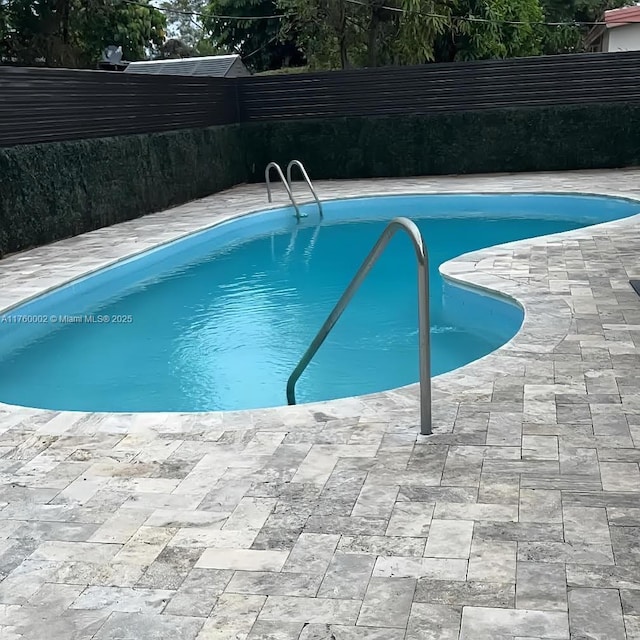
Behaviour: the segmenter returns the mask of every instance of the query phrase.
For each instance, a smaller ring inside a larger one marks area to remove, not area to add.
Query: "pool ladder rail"
[[[430,336],[428,252],[421,234],[415,223],[406,217],[397,217],[389,223],[349,284],[288,379],[286,390],[288,405],[296,405],[295,386],[298,380],[346,308],[356,292],[397,231],[405,231],[412,242],[416,256],[418,269],[419,351],[420,426],[422,435],[430,435],[432,431]]]
[[[318,206],[320,218],[323,219],[323,208],[309,176],[302,162],[298,160],[292,160],[288,165],[286,171],[286,178],[279,164],[275,162],[270,162],[265,169],[265,181],[267,189],[268,202],[272,202],[271,181],[271,170],[275,169],[285,188],[295,211],[296,218],[299,220],[306,215],[302,214],[293,193],[292,180],[292,171],[293,167],[298,167],[313,196],[314,199]]]

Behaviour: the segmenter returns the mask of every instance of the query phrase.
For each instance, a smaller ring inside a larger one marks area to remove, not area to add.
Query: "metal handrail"
[[[320,218],[323,219],[323,210],[321,202],[317,194],[302,162],[298,160],[292,160],[287,167],[287,180],[292,190],[292,168],[297,165],[312,194],[318,206]]]
[[[267,190],[268,202],[272,202],[271,186],[270,179],[270,170],[275,168],[287,192],[295,211],[296,218],[299,220],[302,217],[297,203],[295,199],[291,188],[284,175],[280,166],[275,162],[270,162],[265,169],[265,179]]]
[[[396,232],[402,230],[406,232],[412,241],[418,264],[419,345],[420,415],[421,434],[428,435],[432,433],[431,399],[430,338],[428,252],[421,234],[414,222],[404,217],[400,217],[392,220],[387,226],[318,332],[288,380],[286,389],[288,405],[296,404],[295,395],[295,386],[300,376],[306,368],[340,317],[355,293]]]

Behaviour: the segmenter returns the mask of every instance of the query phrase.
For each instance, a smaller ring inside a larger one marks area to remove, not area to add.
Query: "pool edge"
[[[547,244],[560,236],[567,238],[590,236],[595,228],[616,228],[621,225],[630,225],[640,219],[640,213],[623,219],[593,225],[575,230],[497,245],[459,256],[443,264],[440,269],[443,277],[455,283],[514,302],[524,310],[525,317],[522,325],[513,338],[497,349],[477,360],[432,379],[434,388],[448,396],[452,389],[440,389],[444,383],[458,382],[479,381],[486,378],[482,371],[494,359],[516,349],[520,352],[535,352],[542,344],[535,341],[535,349],[529,349],[525,340],[542,337],[548,342],[553,334],[560,342],[567,332],[564,328],[571,318],[571,311],[567,303],[551,293],[527,284],[518,283],[504,275],[499,275],[477,267],[479,263],[513,250],[513,246],[532,247]],[[144,412],[139,415],[171,416],[211,416],[259,414],[285,411],[294,413],[304,407],[304,411],[333,408],[358,401],[374,400],[387,394],[417,396],[418,382],[402,387],[360,396],[355,396],[288,407],[284,405],[270,408],[204,412]],[[8,307],[2,307],[0,313],[5,313],[13,308],[80,278],[84,278],[100,270],[195,233],[205,231],[230,220],[257,212],[284,208],[280,203],[269,207],[253,204],[249,210],[227,216],[153,245],[114,259],[110,264],[97,266],[65,281],[35,292]],[[430,191],[406,189],[396,195],[418,195],[474,193],[479,194],[524,194],[583,195],[620,198],[640,204],[640,198],[613,192],[598,192],[519,189],[515,191],[506,190]],[[128,416],[132,414],[119,412],[58,411],[0,403],[0,409],[11,411],[19,410],[33,413],[114,416]],[[388,191],[330,198],[339,199],[362,198],[389,195]],[[552,324],[541,322],[543,312],[556,321]],[[166,211],[139,219],[148,221]],[[89,237],[98,232],[80,235],[75,240]],[[32,252],[24,252],[5,259],[10,260]],[[562,319],[561,331],[554,331]],[[129,224],[122,223],[106,230]],[[542,336],[538,335],[543,326]]]

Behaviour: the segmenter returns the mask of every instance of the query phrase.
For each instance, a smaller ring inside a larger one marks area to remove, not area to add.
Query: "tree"
[[[206,0],[164,0],[157,5],[166,12],[167,20],[167,32],[171,40],[180,42],[186,47],[195,52],[205,36],[204,27],[202,21],[202,13],[206,5]]]
[[[538,0],[280,0],[278,4],[298,22],[299,41],[311,65],[315,67],[377,66],[381,64],[418,64],[427,62],[532,55],[540,53],[542,40],[539,23],[544,16]]]
[[[167,59],[186,58],[200,56],[211,56],[225,53],[209,41],[204,39],[197,41],[194,46],[190,46],[180,39],[174,38],[170,38],[157,48],[154,57],[157,59]]]
[[[279,13],[275,0],[210,0],[204,11],[203,25],[211,42],[229,53],[238,53],[249,67],[257,71],[262,71],[304,64],[304,58],[296,43],[296,36],[289,21],[276,17]],[[245,20],[232,17],[234,16],[250,18]]]
[[[449,48],[449,56],[442,55],[442,59],[464,60],[529,56],[542,54],[542,37],[541,26],[544,16],[542,8],[537,0],[467,0],[467,14],[482,21],[455,21],[453,32],[454,40]]]
[[[26,0],[5,0],[3,4],[5,19],[5,34],[2,55],[4,61],[25,65],[36,65],[76,67],[91,67],[95,65],[107,45],[122,45],[125,60],[137,60],[145,58],[149,49],[160,45],[164,39],[165,18],[162,13],[144,1],[134,4],[124,2],[114,3],[110,0],[37,0],[33,2]]]
[[[194,50],[187,44],[183,41],[177,38],[170,38],[163,43],[159,48],[158,54],[157,58],[162,59],[185,58],[191,57],[195,54]]]
[[[350,56],[354,53],[353,49],[357,46],[357,26],[353,16],[353,7],[345,0],[310,0],[306,2],[299,0],[278,0],[278,9],[290,17],[280,27],[284,30],[293,30],[296,34],[298,44],[303,50],[306,58],[313,68],[346,68],[351,66]]]
[[[148,53],[161,45],[165,38],[166,17],[163,13],[145,2],[138,4],[122,3],[114,4],[109,0],[85,0],[85,5],[92,4],[93,8],[86,8],[80,27],[84,36],[83,54],[89,54],[93,61],[108,44],[122,45],[124,59],[132,61],[148,58]]]
[[[634,0],[211,0],[208,6],[209,18],[204,20],[215,41],[232,51],[240,53],[257,71],[295,64],[304,57],[311,68],[317,69],[402,64],[418,64],[426,62],[499,58],[582,51],[588,27],[548,25],[544,22],[591,22],[599,20],[604,10],[628,4]],[[275,17],[258,21],[225,19],[216,14]],[[295,56],[283,55],[283,49],[296,52]]]
[[[458,10],[459,4],[443,2],[429,3],[422,0],[400,0],[399,7],[403,12],[398,14],[398,34],[391,45],[394,59],[398,64],[418,64],[440,60],[439,50],[442,46],[442,41],[453,41],[454,24],[452,16]]]
[[[7,0],[0,0],[0,64],[3,60],[7,59],[9,43],[8,41],[9,31],[8,8]]]

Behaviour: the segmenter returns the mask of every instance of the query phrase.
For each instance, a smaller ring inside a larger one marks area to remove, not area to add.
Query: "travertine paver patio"
[[[416,386],[361,398],[274,410],[199,415],[58,413],[0,405],[0,633],[2,640],[156,640],[389,640],[640,639],[640,300],[628,286],[628,277],[640,277],[640,219],[636,218],[575,232],[496,248],[463,257],[445,267],[451,276],[513,295],[525,305],[528,317],[520,334],[497,353],[434,381],[435,435],[418,436]],[[247,186],[166,212],[0,261],[0,309],[86,271],[263,203],[263,187]],[[640,195],[640,171],[625,171],[329,183],[317,185],[322,196],[385,192],[561,190]]]

